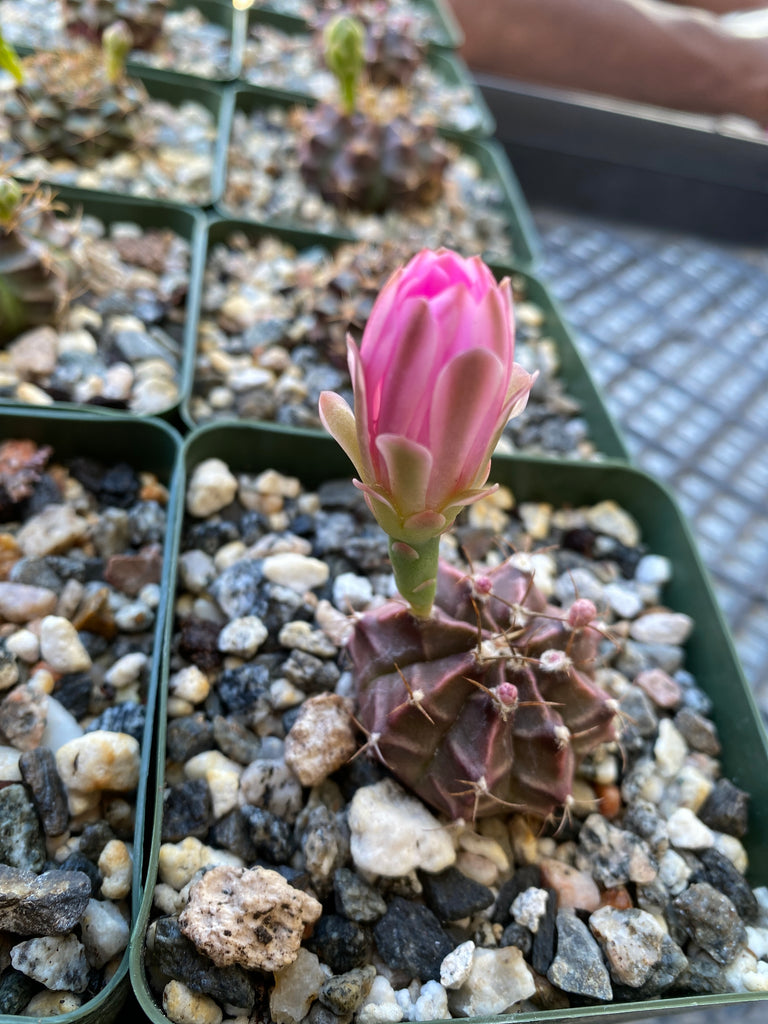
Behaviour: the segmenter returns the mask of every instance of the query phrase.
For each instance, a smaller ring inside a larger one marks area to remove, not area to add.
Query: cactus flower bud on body
[[[393,274],[376,300],[363,334],[360,349],[348,337],[348,359],[354,392],[354,413],[339,395],[325,391],[320,398],[320,416],[327,430],[334,436],[359,471],[359,482],[374,516],[390,538],[390,550],[397,586],[417,616],[429,615],[434,597],[440,535],[450,527],[461,508],[494,490],[487,486],[491,455],[509,418],[524,409],[534,378],[514,361],[514,333],[510,281],[498,283],[479,257],[464,258],[446,249],[423,251]]]
[[[352,16],[340,14],[329,21],[323,32],[324,56],[327,65],[338,81],[343,107],[347,113],[351,113],[355,108],[358,81],[365,65],[365,31],[360,21]]]

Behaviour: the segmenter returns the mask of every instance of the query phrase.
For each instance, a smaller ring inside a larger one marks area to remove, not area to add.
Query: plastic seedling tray
[[[152,472],[169,491],[168,523],[164,542],[164,564],[160,600],[154,630],[153,655],[147,686],[147,716],[141,743],[140,779],[136,795],[136,818],[130,908],[133,937],[145,879],[147,827],[151,825],[155,794],[150,785],[155,771],[154,754],[154,714],[161,671],[162,640],[166,630],[165,620],[171,591],[169,553],[172,548],[178,490],[177,477],[180,462],[181,440],[177,432],[161,421],[139,420],[47,409],[32,412],[2,408],[0,412],[0,443],[13,439],[27,439],[53,448],[52,462],[60,462],[76,456],[93,458],[109,466],[125,461],[139,471]],[[119,967],[103,989],[79,1009],[60,1015],[61,1024],[107,1024],[115,1018],[128,993],[129,943]],[[37,1019],[28,1016],[0,1014],[0,1024],[21,1024]]]
[[[195,348],[196,323],[195,314],[199,307],[198,287],[201,278],[197,268],[204,258],[206,217],[202,212],[190,207],[179,207],[148,199],[124,197],[83,189],[53,186],[52,190],[57,200],[66,206],[61,216],[74,216],[78,211],[97,217],[107,226],[121,221],[136,224],[146,229],[169,229],[189,243],[189,281],[185,304],[185,313],[178,378],[178,400],[162,410],[157,410],[152,414],[170,418],[176,413],[184,397],[184,387],[191,371],[189,364]],[[93,405],[57,401],[54,406],[75,411],[96,411]],[[25,405],[30,411],[32,407],[11,398],[0,398],[0,407]],[[100,406],[98,412],[108,414],[113,411]]]
[[[490,479],[510,487],[518,501],[548,502],[559,508],[614,500],[636,518],[648,550],[672,560],[674,581],[665,588],[664,601],[672,609],[692,616],[696,625],[686,645],[686,667],[713,702],[713,717],[723,746],[723,772],[751,795],[749,830],[744,842],[750,858],[749,883],[754,886],[768,884],[768,863],[763,855],[768,839],[768,743],[709,581],[685,521],[670,493],[649,475],[619,462],[577,463],[516,456],[493,462]],[[186,440],[183,453],[184,471],[188,476],[199,462],[212,458],[224,459],[233,472],[257,473],[269,468],[297,477],[310,489],[328,480],[350,477],[353,469],[331,438],[290,435],[272,428],[243,425],[212,425],[193,432]],[[562,1021],[618,1021],[638,1020],[699,1007],[727,1007],[764,1000],[765,993],[728,993],[715,995],[653,999],[537,1012],[507,1013],[491,1018],[499,1024],[551,1024]],[[147,883],[130,960],[131,979],[139,1004],[149,1020],[162,1024],[167,1020],[157,1006],[144,973],[143,936],[148,924],[158,863],[161,802],[155,804],[155,836],[148,856]],[[161,691],[157,735],[158,764],[157,793],[164,787],[165,686]],[[163,647],[167,652],[172,640],[168,634]]]
[[[451,9],[440,0],[412,0],[414,7],[429,12],[429,25],[425,31],[430,45],[445,49],[458,49],[464,42],[463,33]],[[259,13],[269,18],[272,24],[291,30],[307,30],[318,5],[307,1],[294,0],[289,4],[282,3],[278,0],[267,0],[257,6]],[[210,0],[218,4],[231,4],[231,0]]]
[[[494,139],[484,140],[460,136],[440,131],[458,148],[462,154],[475,159],[483,179],[498,186],[501,192],[500,213],[506,221],[512,254],[509,260],[517,269],[530,270],[538,260],[539,248],[537,233],[525,199],[514,172],[501,146]],[[258,222],[270,222],[269,216],[260,214],[255,209],[253,215],[228,207],[225,193],[229,174],[229,150],[236,113],[248,116],[258,111],[273,109],[289,110],[296,105],[295,99],[279,91],[263,88],[232,88],[224,95],[221,111],[219,153],[223,156],[217,167],[213,188],[218,212],[224,216],[245,218]],[[280,219],[279,227],[311,228],[312,224],[300,224],[286,219]],[[338,237],[353,238],[349,229],[341,225],[330,233]],[[312,106],[315,102],[305,98],[301,106]]]

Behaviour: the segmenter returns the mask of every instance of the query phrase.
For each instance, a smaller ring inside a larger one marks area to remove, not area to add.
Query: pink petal
[[[432,396],[432,413],[430,425],[430,448],[436,458],[429,495],[429,506],[439,508],[451,501],[454,494],[463,490],[475,480],[479,469],[490,456],[490,446],[503,405],[506,383],[501,362],[496,355],[485,349],[472,349],[462,353],[443,369]]]
[[[371,415],[371,428],[374,433],[393,433],[407,436],[423,444],[428,443],[430,393],[442,361],[440,357],[441,340],[438,326],[432,318],[429,304],[423,300],[414,300],[399,340],[396,356],[392,360],[384,381],[376,382],[380,389],[376,415]],[[369,387],[373,381],[367,376]]]

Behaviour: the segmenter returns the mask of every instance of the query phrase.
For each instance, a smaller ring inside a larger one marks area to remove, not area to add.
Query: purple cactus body
[[[614,705],[589,677],[600,637],[584,604],[572,615],[549,605],[528,574],[507,563],[477,578],[441,561],[434,610],[428,619],[417,619],[404,604],[395,601],[359,617],[349,647],[356,680],[360,721],[369,736],[369,745],[393,773],[426,802],[455,819],[467,819],[512,810],[548,816],[568,800],[577,763],[600,743],[614,739]]]

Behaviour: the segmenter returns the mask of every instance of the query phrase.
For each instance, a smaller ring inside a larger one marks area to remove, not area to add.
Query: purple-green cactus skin
[[[416,618],[403,603],[393,601],[358,618],[349,646],[357,685],[359,720],[368,737],[368,745],[399,780],[426,802],[453,819],[466,819],[513,811],[529,813],[545,818],[568,804],[578,763],[601,743],[614,740],[615,703],[595,685],[591,674],[601,635],[593,623],[596,616],[594,604],[579,598],[568,611],[549,605],[528,574],[507,562],[485,575],[473,576],[441,561],[434,608],[429,618]]]

